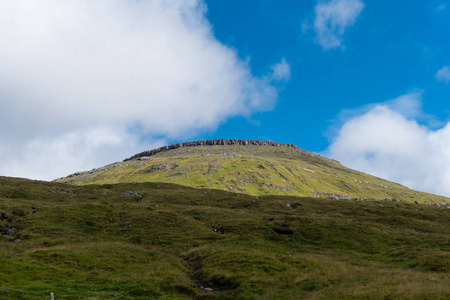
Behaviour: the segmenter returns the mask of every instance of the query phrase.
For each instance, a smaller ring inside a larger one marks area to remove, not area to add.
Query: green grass
[[[77,186],[0,177],[0,230],[5,233],[0,236],[0,299],[49,299],[52,291],[57,299],[450,299],[450,209],[400,202],[378,201],[333,200],[287,196],[254,196],[161,183],[131,183]],[[5,230],[15,227],[14,231],[6,235]]]
[[[420,192],[416,192],[401,185],[349,169],[336,162],[299,149],[279,147],[261,146],[201,146],[181,148],[160,153],[156,155],[138,160],[115,163],[90,172],[61,179],[58,181],[77,185],[94,184],[108,184],[128,182],[162,182],[179,184],[187,186],[224,190],[248,194],[253,196],[276,195],[314,197],[332,194],[356,198],[373,199],[393,198],[410,202],[418,201],[422,203],[450,203],[448,198]]]

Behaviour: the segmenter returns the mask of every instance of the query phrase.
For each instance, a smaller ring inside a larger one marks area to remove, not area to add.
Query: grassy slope
[[[287,195],[311,197],[320,194],[335,194],[357,198],[374,199],[394,198],[410,202],[433,203],[450,202],[447,198],[414,191],[395,183],[349,169],[338,163],[302,150],[284,147],[256,146],[203,146],[201,147],[188,147],[164,152],[144,159],[116,163],[82,175],[61,179],[60,182],[71,183],[79,185],[88,184],[105,184],[125,182],[165,182],[197,187],[202,187],[240,192],[256,196],[269,195]]]
[[[46,299],[54,291],[56,299],[327,299],[450,299],[450,246],[449,209],[401,202],[377,201],[333,200],[279,196],[258,197],[215,190],[200,190],[171,184],[149,183],[77,186],[0,177],[0,228],[4,232],[0,237],[0,299]],[[210,293],[199,286],[213,289]],[[7,234],[6,229],[18,229]],[[216,227],[223,235],[213,231]]]

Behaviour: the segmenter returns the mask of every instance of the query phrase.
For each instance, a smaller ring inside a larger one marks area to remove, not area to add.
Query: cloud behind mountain
[[[0,4],[0,111],[0,174],[47,179],[122,158],[147,147],[161,145],[167,139],[195,136],[197,132],[214,129],[228,118],[239,115],[248,116],[257,111],[265,111],[273,108],[277,98],[274,75],[254,76],[247,62],[241,59],[235,50],[221,43],[215,38],[206,16],[206,5],[199,0],[162,1],[128,1],[122,0],[106,1],[70,0],[64,1],[45,0],[41,1],[5,1]],[[281,66],[288,70],[287,63],[283,60]]]

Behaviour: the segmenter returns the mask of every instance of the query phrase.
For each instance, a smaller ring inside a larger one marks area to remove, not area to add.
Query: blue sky
[[[383,102],[420,89],[423,93],[422,105],[425,112],[444,122],[448,119],[450,89],[448,84],[436,80],[435,74],[443,67],[450,64],[450,7],[445,7],[446,1],[363,1],[364,7],[354,24],[346,29],[342,37],[342,47],[326,48],[315,42],[316,34],[312,28],[302,33],[302,23],[313,23],[316,1],[207,1],[208,9],[207,16],[213,26],[215,36],[222,42],[235,48],[243,59],[248,59],[254,74],[264,74],[272,63],[284,57],[291,67],[291,80],[281,86],[278,103],[272,111],[254,115],[248,120],[240,117],[229,120],[215,132],[205,136],[213,138],[225,136],[230,137],[268,139],[292,143],[311,151],[324,151],[333,137],[328,128],[334,124],[342,110],[355,108],[371,103]]]
[[[255,114],[248,118],[236,117],[229,120],[212,133],[202,136],[206,138],[228,137],[265,139],[296,144],[304,149],[337,159],[348,166],[422,190],[449,195],[450,176],[444,170],[449,167],[448,158],[450,151],[446,126],[449,120],[450,72],[450,9],[448,1],[334,1],[248,1],[207,1],[209,19],[218,40],[236,49],[242,59],[247,59],[255,75],[264,74],[273,62],[283,58],[290,65],[291,79],[278,86],[279,98],[274,110]],[[335,12],[326,16],[325,39],[320,40],[320,28],[315,25],[319,16],[317,8],[321,5]],[[366,119],[376,112],[376,107],[385,107],[386,111],[370,122]],[[342,27],[332,29],[333,19],[345,18]],[[359,119],[361,132],[347,129]],[[398,122],[390,122],[389,112],[397,112]],[[413,154],[407,148],[416,148]]]
[[[449,0],[413,1],[333,0],[298,1],[276,0],[145,0],[141,1],[41,0],[0,1],[0,175],[15,176],[47,180],[121,160],[141,151],[187,140],[230,138],[272,141],[295,144],[304,149],[339,160],[346,166],[401,183],[412,188],[450,196],[450,4]]]

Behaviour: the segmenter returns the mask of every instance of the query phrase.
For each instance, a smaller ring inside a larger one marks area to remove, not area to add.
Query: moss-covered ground
[[[408,202],[339,200],[286,196],[253,196],[217,190],[190,188],[173,184],[153,183],[131,183],[79,186],[12,178],[0,177],[0,299],[49,299],[52,291],[57,299],[450,299],[450,209]]]

